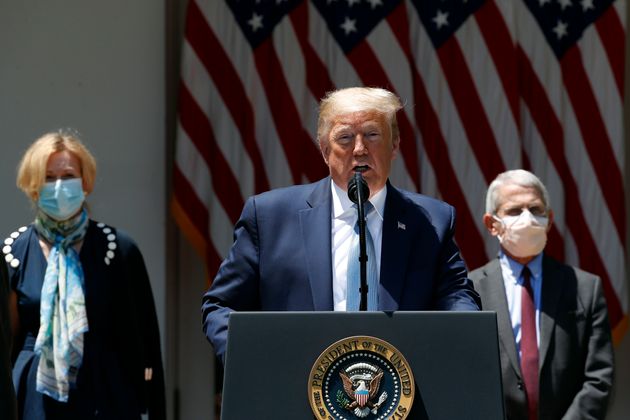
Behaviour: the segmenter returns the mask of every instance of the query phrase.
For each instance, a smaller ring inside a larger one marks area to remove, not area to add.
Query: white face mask
[[[529,210],[524,210],[519,216],[506,216],[501,219],[495,216],[492,217],[501,224],[498,237],[499,241],[505,250],[514,257],[523,258],[537,255],[544,249],[547,239],[547,233],[548,217],[532,215]]]

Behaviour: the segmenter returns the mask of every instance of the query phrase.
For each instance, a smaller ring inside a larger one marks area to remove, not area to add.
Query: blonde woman
[[[92,155],[75,135],[63,132],[47,133],[34,142],[24,154],[18,170],[17,185],[34,203],[35,219],[30,225],[19,228],[5,239],[2,250],[9,273],[10,295],[10,313],[14,352],[13,379],[18,402],[19,419],[140,419],[142,413],[149,412],[151,419],[164,419],[164,388],[159,335],[151,288],[142,255],[133,240],[122,231],[90,219],[84,200],[93,190],[97,166]]]

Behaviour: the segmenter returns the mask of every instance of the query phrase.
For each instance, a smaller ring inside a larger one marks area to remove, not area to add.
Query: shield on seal
[[[363,408],[366,405],[369,398],[369,391],[366,389],[357,389],[354,395],[359,407]]]

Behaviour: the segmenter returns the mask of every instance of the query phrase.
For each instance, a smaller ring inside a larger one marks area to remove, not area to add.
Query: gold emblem
[[[391,344],[378,338],[367,336],[353,336],[337,341],[324,350],[315,362],[310,372],[308,389],[310,406],[317,419],[333,420],[374,419],[389,419],[398,420],[407,418],[411,409],[415,392],[414,381],[410,366],[402,354]]]

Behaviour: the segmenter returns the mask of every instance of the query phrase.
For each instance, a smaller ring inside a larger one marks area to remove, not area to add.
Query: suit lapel
[[[388,182],[383,224],[381,254],[381,263],[379,293],[379,310],[390,311],[397,310],[403,289],[404,275],[408,258],[408,253],[411,248],[410,243],[412,236],[411,232],[415,223],[411,220],[407,220],[405,201],[401,193]]]
[[[494,258],[486,267],[485,271],[489,285],[499,286],[497,287],[488,287],[484,294],[483,310],[493,310],[497,312],[497,318],[498,330],[501,344],[505,351],[513,368],[520,377],[521,373],[519,358],[516,349],[514,333],[511,323],[511,319],[507,303],[505,287],[500,264],[498,258]]]
[[[555,328],[555,319],[557,318],[558,304],[562,291],[562,286],[563,282],[562,273],[554,263],[555,262],[544,255],[543,262],[543,277],[541,295],[540,323],[539,366],[543,366]]]
[[[319,311],[333,310],[332,275],[331,240],[331,208],[332,202],[329,176],[316,184],[315,188],[307,200],[307,208],[299,210],[299,216],[302,238],[306,252],[306,266],[312,293],[314,310]]]

